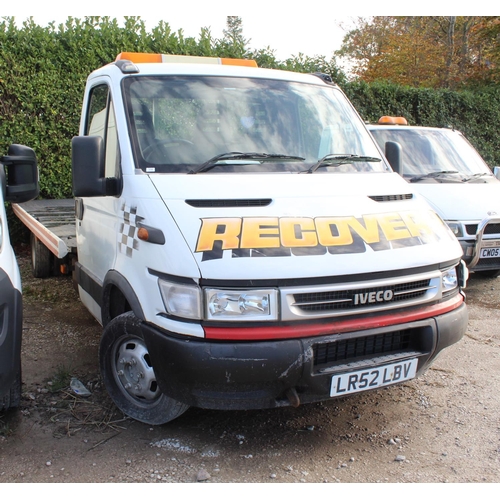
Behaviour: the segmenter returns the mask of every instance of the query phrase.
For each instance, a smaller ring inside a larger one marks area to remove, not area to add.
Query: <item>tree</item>
[[[353,63],[352,74],[368,82],[380,80],[420,87],[431,87],[458,88],[476,81],[491,82],[498,81],[498,40],[500,31],[498,18],[488,18],[477,16],[409,16],[389,17],[378,16],[370,18],[358,18],[355,28],[349,31],[345,37],[338,55],[348,58]],[[488,54],[488,64],[485,64],[485,54]]]
[[[490,17],[483,17],[472,29],[472,35],[477,44],[478,48],[472,69],[471,80],[481,83],[496,83],[500,82],[500,16],[494,16]]]
[[[223,32],[223,39],[218,41],[218,50],[223,57],[242,58],[246,58],[249,54],[247,47],[250,40],[244,38],[243,33],[242,19],[237,16],[227,16],[226,24],[226,28]]]

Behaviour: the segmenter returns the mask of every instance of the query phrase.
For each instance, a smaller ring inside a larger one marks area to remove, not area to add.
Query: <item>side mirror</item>
[[[385,143],[385,155],[391,166],[394,171],[403,177],[402,154],[402,149],[400,144],[396,142],[389,141]]]
[[[500,168],[499,166],[495,166],[494,168],[493,166],[493,173],[496,178],[500,180]]]
[[[73,193],[75,197],[89,197],[112,196],[119,194],[119,187],[117,179],[104,177],[105,153],[103,137],[97,136],[77,136],[72,139],[72,171]]]
[[[8,155],[0,157],[0,180],[5,197],[5,201],[9,201],[15,203],[22,203],[33,199],[37,197],[39,193],[39,185],[37,161],[35,153],[32,148],[22,145],[14,144],[9,147]]]

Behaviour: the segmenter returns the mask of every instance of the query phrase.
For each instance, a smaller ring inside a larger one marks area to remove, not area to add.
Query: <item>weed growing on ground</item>
[[[51,393],[55,393],[68,388],[72,377],[71,368],[62,365],[58,365],[56,372],[48,384],[48,389]]]

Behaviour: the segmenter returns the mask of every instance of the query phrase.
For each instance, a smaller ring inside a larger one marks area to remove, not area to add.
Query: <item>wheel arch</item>
[[[106,275],[103,285],[101,311],[102,323],[104,327],[114,318],[128,311],[132,311],[137,318],[141,320],[145,319],[142,307],[138,298],[132,287],[126,278],[116,270],[110,270]]]
[[[115,404],[124,414],[141,422],[153,425],[159,425],[167,423],[183,414],[190,406],[171,398],[162,392],[157,383],[156,376],[149,357],[149,353],[142,329],[142,321],[137,318],[132,310],[120,315],[112,320],[104,328],[99,347],[99,362],[102,379],[108,393]]]

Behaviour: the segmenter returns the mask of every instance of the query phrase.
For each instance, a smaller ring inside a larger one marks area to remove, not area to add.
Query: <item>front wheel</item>
[[[127,312],[111,320],[106,326],[103,332],[100,345],[99,358],[101,373],[105,386],[110,396],[119,409],[128,416],[141,422],[153,425],[165,424],[181,415],[190,407],[167,396],[160,391],[144,338],[140,327],[141,321],[131,312]]]

